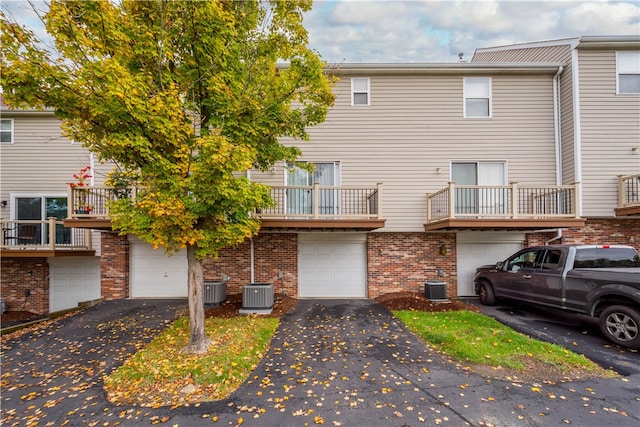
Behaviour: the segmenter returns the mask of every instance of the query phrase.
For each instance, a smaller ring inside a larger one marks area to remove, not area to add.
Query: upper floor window
[[[617,89],[619,94],[636,94],[640,93],[640,52],[617,52],[616,64],[617,72]]]
[[[0,119],[0,143],[5,144],[13,144],[14,141],[13,136],[13,119]]]
[[[367,106],[370,105],[370,78],[351,78],[351,91],[352,105],[363,105]]]
[[[463,79],[464,101],[464,117],[470,118],[475,117],[491,117],[492,113],[491,108],[491,78],[487,77],[468,77]]]

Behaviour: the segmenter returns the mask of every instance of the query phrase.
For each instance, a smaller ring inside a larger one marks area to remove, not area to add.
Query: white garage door
[[[300,233],[298,242],[299,297],[304,298],[366,298],[366,234],[340,234],[336,233],[314,234]]]
[[[167,256],[162,248],[155,250],[148,244],[132,237],[130,241],[130,290],[131,297],[148,298],[164,298],[187,297],[187,265],[186,252],[182,251],[171,256]]]
[[[524,235],[520,233],[515,233],[479,232],[477,233],[459,233],[457,239],[457,269],[458,277],[457,290],[458,296],[474,296],[473,279],[476,268],[488,264],[494,264],[498,261],[503,260],[510,255],[523,247]]]
[[[50,273],[50,312],[54,312],[71,308],[77,307],[79,302],[90,301],[101,297],[100,286],[100,261],[98,257],[71,257],[67,258],[51,258],[48,260]]]

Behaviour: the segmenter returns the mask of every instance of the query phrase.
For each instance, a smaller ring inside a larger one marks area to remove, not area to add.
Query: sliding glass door
[[[504,188],[490,188],[493,187],[504,186],[506,181],[505,166],[504,162],[461,162],[452,164],[451,173],[451,179],[458,186],[484,186],[488,188],[456,188],[455,200],[456,214],[503,214],[507,212],[508,202],[508,191]]]
[[[28,197],[15,197],[15,203],[14,220],[24,220],[45,221],[49,218],[54,217],[61,222],[67,216],[67,197],[31,196]],[[71,244],[71,230],[65,227],[61,224],[57,224],[55,232],[56,244]],[[48,228],[41,223],[35,223],[36,231],[33,244],[49,244],[49,235]],[[19,224],[18,227],[26,226],[27,224]],[[28,224],[32,227],[34,224]]]
[[[314,196],[312,187],[314,183],[318,183],[322,187],[334,187],[338,185],[339,173],[339,165],[336,161],[329,163],[314,163],[315,169],[311,172],[294,166],[288,170],[287,181],[287,186],[303,186],[308,188],[291,188],[287,189],[287,214],[297,214],[312,215],[314,207],[313,204]],[[339,190],[332,188],[319,190],[318,199],[318,213],[321,215],[331,215],[339,213]]]

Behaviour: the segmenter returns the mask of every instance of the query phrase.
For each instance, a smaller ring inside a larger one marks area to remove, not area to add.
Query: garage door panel
[[[72,258],[53,258],[49,260],[50,274],[49,309],[52,312],[78,307],[78,303],[97,299],[101,297],[100,285],[100,263],[98,258],[94,257],[74,257]]]
[[[299,239],[299,297],[334,298],[361,298],[366,296],[366,236],[342,235],[337,234],[329,236],[325,235],[309,237],[305,236]]]
[[[495,243],[459,243],[457,247],[458,261],[458,289],[457,287],[458,296],[474,296],[473,279],[476,269],[482,265],[493,264],[503,259],[522,248],[522,243],[509,242],[505,243]]]
[[[169,256],[161,249],[155,250],[147,243],[137,240],[132,240],[130,257],[131,281],[131,297],[163,298],[186,297],[188,292],[187,285],[187,264],[186,253],[182,251]]]

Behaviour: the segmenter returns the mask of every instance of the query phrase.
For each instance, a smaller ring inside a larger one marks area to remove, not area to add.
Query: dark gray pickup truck
[[[618,245],[553,245],[530,247],[519,251],[502,262],[478,268],[474,278],[475,290],[482,304],[493,305],[500,298],[547,306],[588,315],[597,318],[601,330],[607,339],[619,345],[636,349],[640,348],[640,260],[637,252],[633,247]]]

